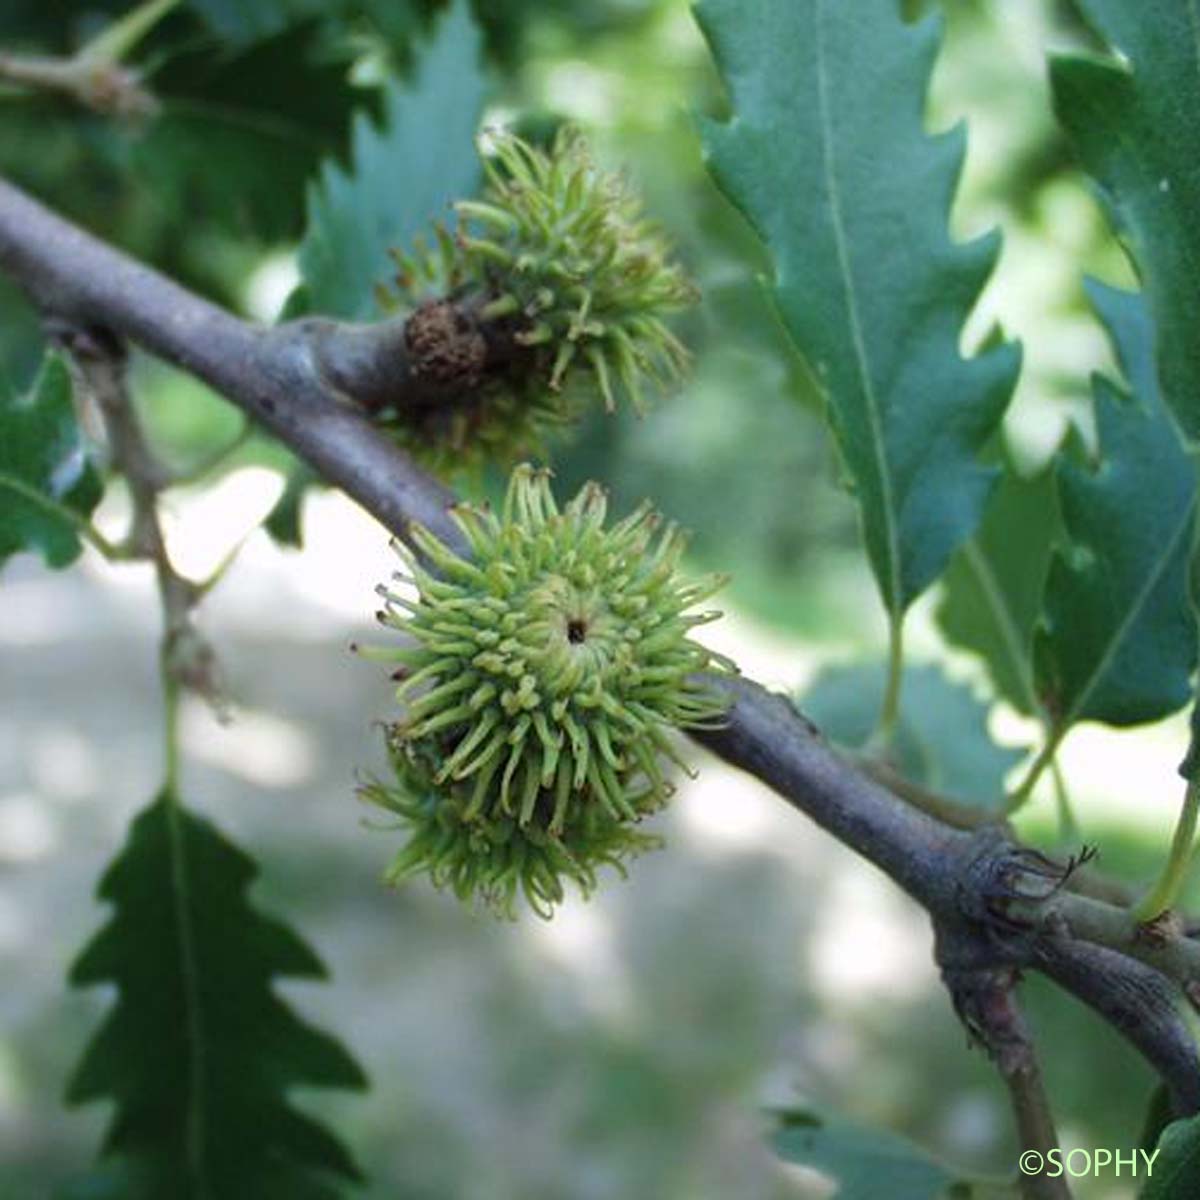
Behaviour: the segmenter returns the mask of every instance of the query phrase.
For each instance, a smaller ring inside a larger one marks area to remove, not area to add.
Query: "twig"
[[[243,322],[63,220],[6,183],[0,182],[0,265],[47,311],[76,329],[101,331],[129,340],[206,381],[291,448],[329,482],[340,487],[402,539],[418,521],[456,550],[470,552],[449,514],[455,499],[376,429],[365,414],[385,395],[390,405],[419,407],[430,399],[408,365],[403,322],[364,326],[312,319],[267,329]],[[1013,862],[1024,854],[1001,829],[967,832],[916,808],[846,763],[787,700],[748,680],[710,680],[728,691],[731,704],[725,728],[696,734],[697,740],[734,765],[753,773],[858,854],[877,865],[944,926],[957,924],[976,947],[980,969],[1035,966],[1078,994],[1143,1051],[1164,1077],[1183,1112],[1200,1109],[1200,1081],[1194,1044],[1178,1013],[1171,1015],[1168,978],[1128,954],[1089,945],[1056,927],[1012,919],[1003,909],[1005,900],[1034,902],[1027,889],[1012,893]],[[1134,1019],[1131,999],[1161,998],[1143,1027]],[[182,583],[164,567],[160,578],[166,592]],[[1083,965],[1099,961],[1106,969],[1088,974]],[[134,501],[148,508],[151,488]],[[132,474],[161,482],[136,465]],[[126,444],[120,453],[137,458],[136,448]],[[116,433],[128,432],[128,423],[117,420]]]
[[[1051,1173],[1048,1155],[1059,1146],[1058,1135],[1042,1077],[1033,1038],[1017,998],[1016,989],[1020,976],[1014,968],[973,966],[974,948],[967,933],[965,948],[957,943],[965,936],[961,926],[938,929],[937,957],[956,1011],[974,1043],[982,1046],[999,1071],[1009,1092],[1022,1153],[1019,1186],[1024,1200],[1070,1200],[1070,1190],[1063,1176]]]
[[[214,653],[195,625],[192,612],[204,590],[177,572],[168,553],[158,511],[159,496],[171,480],[170,474],[149,447],[128,394],[126,374],[127,356],[123,342],[103,327],[85,328],[54,318],[47,322],[49,334],[67,351],[77,385],[100,412],[108,439],[112,462],[128,483],[132,504],[131,526],[124,543],[123,557],[150,561],[154,566],[164,619],[162,650],[163,670],[171,695],[180,685],[203,695],[216,705],[219,694]]]
[[[0,81],[22,87],[62,93],[83,106],[104,114],[130,119],[149,117],[158,109],[157,100],[143,85],[137,72],[121,65],[121,61],[175,6],[178,0],[147,0],[110,24],[70,57],[27,56],[0,52]]]
[[[35,57],[0,53],[0,81],[23,87],[58,92],[66,95],[82,106],[101,113],[127,118],[145,117],[153,113],[157,106],[153,97],[142,85],[136,73],[113,62],[74,58]]]

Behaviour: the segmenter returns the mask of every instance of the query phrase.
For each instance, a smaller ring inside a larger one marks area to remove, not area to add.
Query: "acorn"
[[[545,472],[523,465],[514,470],[500,515],[483,506],[459,505],[452,513],[471,550],[462,558],[419,525],[412,532],[414,551],[394,542],[405,567],[382,589],[382,623],[405,635],[402,645],[367,650],[370,656],[398,665],[400,717],[386,728],[395,781],[371,781],[360,790],[365,799],[393,813],[409,838],[387,873],[392,883],[422,872],[463,899],[475,897],[510,917],[520,896],[544,917],[564,898],[563,880],[574,880],[585,895],[593,891],[599,866],[622,868],[627,858],[658,843],[637,827],[673,794],[666,763],[690,772],[674,743],[672,731],[720,725],[727,705],[706,674],[736,672],[732,662],[692,640],[690,630],[721,615],[693,609],[725,583],[715,575],[689,581],[677,572],[684,536],[645,505],[609,525],[604,490],[590,482],[560,510]]]

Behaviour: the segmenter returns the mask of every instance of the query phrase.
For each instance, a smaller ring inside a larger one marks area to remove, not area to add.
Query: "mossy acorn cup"
[[[382,622],[405,635],[404,645],[366,651],[373,657],[396,663],[403,716],[387,728],[395,782],[372,781],[362,788],[364,798],[395,814],[409,838],[387,873],[392,882],[423,872],[464,899],[477,898],[510,916],[520,895],[546,917],[564,896],[563,880],[574,879],[586,895],[596,886],[596,869],[607,863],[620,869],[630,856],[659,843],[637,827],[672,794],[663,759],[687,769],[672,741],[672,729],[719,726],[726,703],[701,673],[733,673],[734,664],[691,639],[690,630],[720,614],[690,611],[725,582],[715,575],[688,581],[676,572],[685,539],[646,505],[608,526],[606,494],[590,483],[561,509],[554,500],[547,472],[520,465],[513,473],[501,513],[465,504],[453,510],[472,557],[461,557],[420,526],[413,530],[414,552],[396,544],[406,568],[393,577],[405,590],[383,586]]]

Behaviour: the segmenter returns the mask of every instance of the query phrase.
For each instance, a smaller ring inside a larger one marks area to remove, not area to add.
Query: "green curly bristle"
[[[412,534],[419,559],[398,544],[406,569],[393,578],[417,591],[414,598],[385,586],[383,622],[406,635],[406,645],[369,653],[400,665],[402,716],[388,731],[396,784],[371,783],[362,790],[365,798],[397,814],[410,837],[388,874],[394,881],[423,870],[462,897],[478,896],[510,915],[519,893],[543,916],[563,897],[562,879],[574,879],[586,894],[594,887],[597,866],[615,864],[656,843],[635,825],[666,802],[672,789],[662,767],[664,758],[684,768],[669,731],[719,724],[725,707],[717,691],[696,678],[698,671],[734,671],[733,665],[689,638],[690,629],[720,614],[689,611],[722,585],[716,576],[688,582],[675,571],[685,542],[676,527],[663,525],[647,505],[607,528],[605,493],[589,483],[560,511],[545,474],[523,465],[514,472],[501,514],[463,505],[453,512],[471,550],[470,561],[458,556],[420,526]]]
[[[643,409],[642,380],[647,377],[664,387],[679,377],[689,354],[662,319],[695,300],[695,291],[675,262],[663,235],[641,216],[640,201],[623,178],[596,166],[579,134],[564,129],[547,153],[506,132],[489,133],[484,163],[487,185],[482,199],[455,204],[460,226],[456,235],[437,224],[432,241],[417,239],[413,252],[394,251],[397,294],[380,288],[381,303],[390,308],[430,303],[432,297],[475,296],[472,317],[484,327],[501,328],[523,354],[518,367],[499,381],[498,388],[515,392],[514,401],[496,420],[478,410],[470,417],[482,437],[495,425],[493,441],[526,448],[548,429],[576,417],[579,398],[562,396],[568,385],[598,392],[610,412],[621,389],[639,412]],[[530,418],[513,433],[514,410],[532,406]]]

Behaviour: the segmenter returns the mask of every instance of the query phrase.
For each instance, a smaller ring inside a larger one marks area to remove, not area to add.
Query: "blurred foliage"
[[[756,1168],[730,1182],[714,1164],[723,1157],[715,1095],[752,1109],[770,1064],[855,1120],[895,1128],[952,1158],[1007,1172],[1013,1159],[987,1064],[965,1055],[947,1003],[935,991],[847,1006],[812,980],[815,910],[828,880],[805,880],[805,895],[787,892],[769,855],[682,858],[680,873],[611,900],[615,960],[627,965],[630,1017],[563,1005],[544,959],[420,894],[361,901],[363,863],[346,859],[304,827],[267,838],[270,899],[305,920],[331,920],[330,940],[361,947],[364,1019],[408,1032],[444,1018],[440,1036],[402,1050],[407,1068],[379,1080],[378,1104],[339,1107],[376,1178],[372,1196],[468,1197],[474,1180],[495,1179],[492,1197],[558,1200],[569,1177],[584,1196],[753,1197],[793,1194]],[[817,387],[789,346],[767,296],[770,266],[745,224],[707,178],[689,109],[724,117],[730,105],[683,0],[476,0],[495,77],[493,117],[548,134],[565,118],[584,126],[606,163],[626,166],[702,288],[704,304],[677,327],[696,355],[691,379],[641,421],[592,417],[554,464],[565,492],[592,476],[611,484],[618,512],[646,496],[692,531],[697,564],[733,573],[732,600],[777,628],[864,654],[877,642],[878,620],[862,568],[858,520],[821,421]],[[274,281],[292,269],[305,214],[303,181],[349,167],[352,109],[373,122],[419,66],[418,48],[446,5],[423,1],[194,0],[166,19],[133,57],[164,102],[160,117],[124,126],[50,98],[6,91],[0,98],[0,170],[63,212],[221,302],[266,320],[276,316]],[[1038,466],[1071,427],[1095,451],[1089,372],[1113,361],[1082,287],[1080,266],[1116,285],[1133,279],[1052,115],[1042,49],[1099,49],[1068,0],[913,0],[909,12],[942,10],[946,29],[927,112],[930,130],[970,120],[967,162],[952,220],[963,239],[999,223],[1005,236],[998,273],[977,308],[965,341],[969,350],[1000,329],[1025,341],[1026,365],[1005,432],[1014,464]],[[1150,1074],[1129,1049],[1062,995],[1032,978],[1027,987],[1052,1091],[1080,1144],[1132,1146],[1151,1087]],[[238,435],[241,420],[224,402],[176,371],[139,361],[136,390],[154,437],[174,463],[200,462]],[[129,5],[122,0],[8,0],[0,17],[3,48],[68,53]],[[30,1019],[14,1075],[45,1115],[90,1009],[71,999]],[[0,356],[17,386],[29,381],[41,357],[35,313],[0,279]],[[16,1195],[31,1194],[81,1156],[75,1123],[34,1137],[10,1168]],[[1092,821],[1108,869],[1139,883],[1161,850],[1139,830]],[[259,436],[224,466],[263,461],[288,473],[290,457]],[[963,720],[973,747],[978,703],[952,688],[934,706]],[[284,540],[300,536],[300,485],[288,490],[275,529]],[[915,724],[905,759],[913,773],[929,768]],[[318,704],[330,710],[328,669],[308,682]],[[801,1049],[767,1040],[778,1029],[800,1029]],[[1049,842],[1055,832],[1032,817],[1026,831]],[[992,749],[986,769],[996,775],[1011,757]],[[223,121],[219,138],[197,135],[214,114]],[[326,780],[323,803],[346,779]]]
[[[463,0],[449,11],[421,56],[417,76],[404,87],[387,88],[381,125],[358,118],[348,168],[327,161],[309,193],[306,229],[298,253],[305,305],[314,312],[351,319],[368,319],[379,314],[375,290],[389,281],[396,268],[388,250],[409,251],[416,235],[430,237],[433,220],[449,222],[451,202],[474,196],[481,172],[474,139],[483,105],[486,84],[477,66],[480,48],[478,34]]]
[[[867,1129],[806,1109],[793,1109],[780,1114],[779,1127],[772,1140],[776,1150],[784,1160],[815,1168],[837,1181],[837,1196],[842,1200],[878,1200],[884,1187],[890,1200],[938,1200],[955,1181],[954,1175],[910,1143],[876,1129]]]
[[[1020,750],[998,747],[989,736],[987,723],[990,705],[976,696],[969,685],[952,681],[934,664],[905,666],[898,725],[888,752],[895,768],[906,779],[939,794],[965,801],[994,812],[1003,804],[1006,774],[1024,757]],[[883,664],[826,667],[799,700],[802,710],[830,739],[852,749],[863,749],[871,738],[887,681]]]
[[[89,516],[101,497],[100,478],[86,455],[74,408],[71,377],[64,361],[55,354],[48,357],[28,393],[20,396],[0,379],[0,565],[12,554],[25,550],[39,551],[49,566],[62,568],[74,560],[83,549],[76,522]]]

